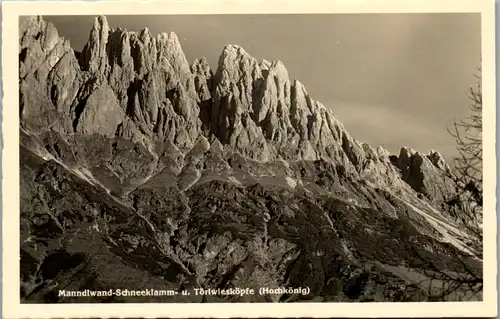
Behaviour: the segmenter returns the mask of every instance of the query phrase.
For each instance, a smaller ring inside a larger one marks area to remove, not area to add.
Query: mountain
[[[19,85],[21,208],[21,298],[23,302],[186,302],[237,301],[241,302],[290,301],[430,301],[443,284],[431,274],[470,271],[482,277],[482,259],[446,201],[456,195],[452,180],[442,173],[450,170],[439,153],[422,154],[404,146],[398,156],[353,139],[331,109],[312,99],[302,83],[290,79],[282,61],[258,61],[237,45],[228,45],[222,50],[216,71],[202,58],[189,65],[175,33],[153,34],[146,28],[137,33],[109,27],[105,16],[96,18],[82,53],[73,50],[69,41],[60,37],[55,27],[38,16],[20,19]],[[133,297],[121,296],[83,298],[61,296],[60,291],[107,290],[113,288],[133,290],[148,289],[187,289],[191,295]],[[199,294],[193,289],[255,289],[255,295]],[[259,287],[305,288],[307,295],[282,290],[274,294],[259,295]],[[467,289],[460,288],[449,299],[470,297]]]

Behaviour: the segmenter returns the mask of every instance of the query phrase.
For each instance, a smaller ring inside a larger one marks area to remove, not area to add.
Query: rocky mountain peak
[[[95,17],[91,33],[91,35],[93,30],[102,30],[102,34],[106,36],[110,29],[109,26],[106,16],[101,15],[96,17]]]
[[[93,73],[99,72],[104,74],[109,66],[107,54],[107,46],[110,29],[106,17],[102,16],[94,18],[94,23],[89,35],[88,41],[83,50],[82,66],[84,70],[87,70]]]
[[[433,164],[439,169],[447,173],[450,173],[450,169],[444,158],[438,151],[432,150],[431,150],[429,154],[426,155],[432,163]]]
[[[218,60],[217,69],[213,72],[205,58],[196,59],[190,66],[177,36],[171,31],[154,36],[147,27],[138,32],[110,28],[105,16],[95,17],[88,41],[78,61],[66,40],[60,39],[53,25],[38,17],[27,19],[21,27],[21,46],[26,53],[21,62],[21,74],[33,74],[23,85],[31,87],[30,91],[21,90],[24,99],[47,100],[46,105],[39,110],[31,102],[22,104],[25,125],[38,120],[29,113],[44,112],[56,112],[51,125],[65,131],[122,137],[146,144],[168,142],[181,149],[192,147],[201,135],[215,137],[224,145],[248,158],[264,162],[278,160],[323,160],[337,162],[351,178],[363,179],[388,187],[404,188],[406,183],[419,192],[424,192],[425,176],[436,176],[436,171],[447,167],[438,152],[431,152],[427,157],[409,148],[402,148],[396,160],[390,159],[387,151],[382,148],[375,149],[354,139],[334,114],[334,105],[329,108],[312,99],[304,85],[297,79],[291,79],[283,62],[263,60],[258,61],[239,45],[225,45]],[[43,63],[47,76],[35,78],[32,63]],[[49,89],[41,83],[49,77]],[[399,183],[400,173],[405,183]],[[47,125],[38,123],[41,128]],[[60,49],[52,50],[59,45]]]
[[[396,157],[382,147],[375,148],[352,137],[335,114],[336,105],[325,105],[313,99],[302,82],[291,78],[282,61],[255,60],[242,46],[226,45],[214,71],[204,57],[189,63],[174,32],[153,35],[147,27],[138,32],[110,28],[105,17],[96,17],[81,55],[72,49],[68,40],[60,38],[55,27],[38,16],[20,20],[20,64],[21,266],[22,298],[34,303],[54,297],[50,290],[54,281],[71,290],[121,286],[122,276],[115,276],[118,268],[136,289],[177,289],[226,287],[310,287],[310,295],[295,298],[335,301],[424,301],[428,288],[401,275],[402,269],[420,269],[426,265],[409,248],[425,253],[432,264],[444,272],[457,270],[456,256],[466,254],[474,272],[482,271],[456,222],[439,207],[453,192],[452,181],[443,173],[444,159],[436,150],[424,155],[405,146]],[[290,301],[290,296],[283,295],[257,296],[223,296],[219,299],[247,302]],[[179,301],[222,301],[199,298],[193,293]],[[82,280],[71,280],[77,266]]]
[[[428,154],[425,155],[408,147],[402,147],[398,158],[393,159],[393,164],[398,167],[402,175],[403,180],[409,184],[414,190],[428,197],[431,201],[440,203],[445,202],[454,196],[455,190],[449,167],[445,162],[443,157],[437,152],[433,150]]]
[[[164,57],[174,69],[177,72],[187,77],[190,73],[190,69],[189,64],[185,56],[178,38],[174,32],[170,32],[168,33],[162,33],[157,36],[157,49],[158,55],[160,59]]]
[[[233,89],[233,87],[239,84],[238,93],[242,94],[246,93],[246,102],[251,102],[251,97],[247,94],[250,94],[253,84],[253,80],[261,76],[259,65],[256,59],[249,55],[242,47],[235,45],[226,45],[223,50],[219,58],[217,70],[215,76],[218,90],[222,91],[221,93],[226,94]]]

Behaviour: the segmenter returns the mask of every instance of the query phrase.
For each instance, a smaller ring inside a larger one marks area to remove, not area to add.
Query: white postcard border
[[[495,21],[493,0],[329,0],[239,0],[227,1],[191,0],[179,1],[167,0],[163,1],[111,1],[103,2],[65,1],[15,1],[2,3],[2,59],[3,81],[3,178],[2,182],[3,200],[2,215],[3,265],[3,317],[8,318],[98,317],[303,317],[460,317],[497,316],[497,260],[496,177],[495,135],[496,110],[495,87]],[[411,12],[480,12],[482,16],[482,52],[483,108],[484,222],[484,302],[392,303],[334,303],[246,304],[240,303],[168,304],[20,304],[19,283],[19,182],[18,53],[18,18],[22,15],[72,15],[203,14],[222,14],[361,13],[406,13]]]

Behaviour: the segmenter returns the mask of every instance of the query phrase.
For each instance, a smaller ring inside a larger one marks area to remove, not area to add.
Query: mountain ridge
[[[83,86],[100,87],[91,94],[85,93],[83,99],[90,106],[80,111],[78,105],[70,107],[66,105],[59,107],[74,112],[73,130],[88,133],[102,133],[107,136],[120,135],[137,142],[146,138],[173,142],[180,148],[192,146],[202,131],[201,127],[215,126],[204,133],[207,138],[213,134],[225,144],[251,158],[264,161],[277,158],[314,160],[326,158],[342,162],[350,173],[365,176],[373,173],[359,166],[384,170],[385,174],[398,175],[388,160],[390,154],[381,147],[375,149],[352,138],[332,111],[310,97],[305,88],[298,80],[290,80],[285,66],[280,60],[258,62],[241,47],[236,45],[226,45],[222,51],[216,72],[212,71],[205,59],[195,60],[192,66],[188,64],[176,35],[172,32],[159,34],[155,39],[147,28],[136,33],[109,27],[105,16],[96,18],[87,43],[82,52],[79,62],[81,70],[89,72],[94,76],[86,81],[70,74],[78,82],[86,82]],[[99,111],[110,115],[105,126],[98,123],[103,119],[96,116],[96,100],[111,101]],[[57,65],[68,64],[77,72],[75,58],[68,57],[69,41],[64,41],[63,47],[66,52]],[[45,27],[51,37],[47,51],[56,41],[57,31],[49,22]],[[180,79],[172,79],[164,89],[161,77],[179,73]],[[152,92],[164,91],[172,97],[163,99]],[[438,157],[437,161],[444,161],[438,153],[432,152],[422,158],[426,162],[431,153]],[[156,66],[165,72],[159,76],[152,71]],[[51,91],[58,92],[60,84],[53,84]],[[384,180],[376,172],[372,180]],[[44,21],[39,18],[40,24],[43,29]],[[403,147],[400,156],[405,152]]]
[[[44,269],[45,255],[58,256],[51,247],[93,256],[88,250],[60,243],[59,231],[76,236],[82,225],[93,224],[83,232],[104,239],[98,245],[143,270],[155,281],[161,273],[171,285],[223,286],[227,285],[300,284],[302,268],[313,267],[313,276],[306,281],[317,296],[358,300],[361,293],[329,287],[331,281],[348,282],[343,266],[358,268],[355,278],[386,276],[380,270],[364,273],[363,261],[379,268],[388,255],[395,259],[398,268],[404,261],[421,268],[423,263],[407,253],[402,257],[376,246],[367,249],[360,238],[369,237],[398,251],[391,234],[403,233],[401,246],[412,245],[414,235],[430,245],[431,259],[445,269],[456,267],[452,256],[465,253],[473,264],[478,260],[452,214],[446,208],[447,200],[454,195],[453,182],[441,172],[449,170],[441,155],[434,151],[424,155],[403,146],[399,156],[390,155],[383,147],[374,148],[353,138],[330,109],[313,99],[299,80],[291,80],[282,61],[257,61],[240,46],[228,45],[223,48],[215,73],[203,57],[188,64],[175,33],[160,33],[155,38],[147,28],[136,33],[109,27],[105,16],[98,16],[90,32],[89,39],[81,53],[74,52],[68,41],[59,37],[54,26],[39,17],[30,17],[20,21],[20,98],[22,198],[22,236],[38,243],[24,242],[22,251]],[[35,234],[38,224],[58,229],[41,254],[37,247],[46,239]],[[26,277],[26,298],[49,298],[39,294]],[[363,280],[363,289],[383,300],[393,300],[407,297],[382,296],[366,288]],[[276,270],[276,275],[257,267],[261,262]],[[69,208],[65,195],[72,199],[80,209]],[[412,298],[422,299],[423,288],[419,288]],[[102,285],[111,285],[108,279],[99,277]],[[44,221],[45,212],[55,223]],[[33,213],[38,204],[42,213]],[[413,285],[395,275],[409,287]],[[156,268],[143,265],[147,261]]]

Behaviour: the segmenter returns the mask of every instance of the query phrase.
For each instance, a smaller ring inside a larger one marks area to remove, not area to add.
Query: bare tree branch
[[[451,170],[443,171],[443,175],[452,180],[455,186],[455,195],[445,201],[448,206],[456,210],[456,216],[469,237],[468,247],[474,252],[475,256],[456,255],[452,257],[454,272],[444,271],[431,260],[420,253],[415,247],[411,247],[411,253],[422,262],[421,270],[430,279],[429,300],[438,301],[444,301],[450,295],[466,291],[476,296],[483,293],[483,275],[469,264],[468,259],[474,258],[482,259],[483,238],[482,223],[483,206],[482,129],[482,87],[481,68],[477,68],[479,72],[475,76],[477,81],[476,85],[470,88],[466,94],[470,101],[469,107],[470,115],[466,118],[455,120],[452,127],[447,129],[450,135],[455,139],[458,154],[453,160]],[[435,281],[441,282],[441,288],[439,292],[432,292],[432,283]]]

